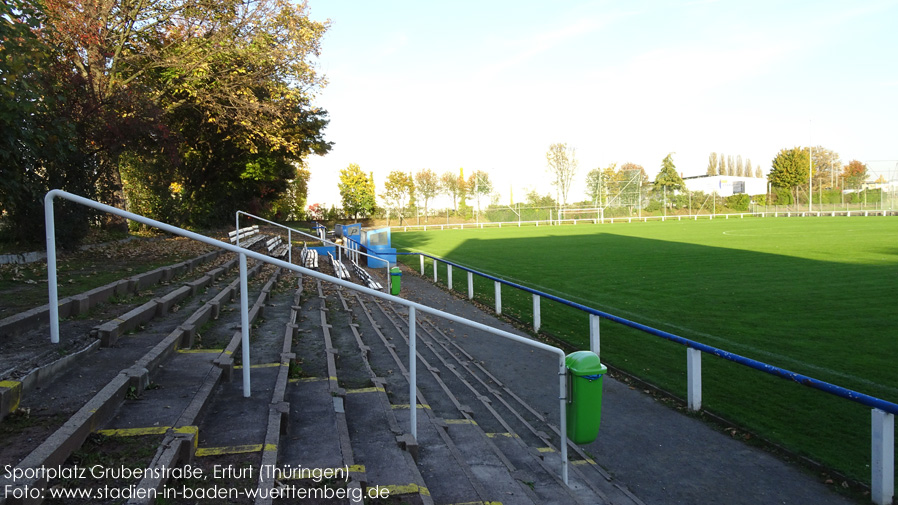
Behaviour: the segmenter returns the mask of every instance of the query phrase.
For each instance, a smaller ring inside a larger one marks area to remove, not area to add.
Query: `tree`
[[[465,181],[453,172],[449,171],[440,176],[440,185],[442,192],[451,197],[453,204],[453,209],[456,213],[458,210],[458,205],[457,205],[460,194],[463,193]]]
[[[476,201],[478,214],[480,213],[480,202],[482,197],[490,195],[493,189],[488,173],[476,169],[469,177],[466,183],[468,189],[470,189],[470,193]]]
[[[607,200],[608,190],[614,179],[616,164],[612,163],[610,166],[604,169],[600,168],[593,169],[587,173],[586,180],[586,192],[589,199],[595,206],[604,206]]]
[[[856,189],[860,188],[862,184],[866,181],[868,173],[867,165],[857,160],[851,160],[843,169],[841,175],[847,188]]]
[[[375,186],[372,174],[364,174],[359,165],[352,163],[347,168],[340,171],[340,179],[338,184],[344,213],[354,219],[358,219],[360,215],[364,217],[373,213],[376,205]]]
[[[629,162],[622,165],[616,176],[618,181],[619,189],[617,196],[622,206],[637,206],[641,205],[642,199],[642,188],[648,185],[649,180],[642,166]]]
[[[556,188],[557,200],[565,206],[568,202],[568,198],[569,192],[574,175],[576,172],[578,163],[576,159],[574,148],[568,148],[567,144],[561,143],[551,144],[546,154],[548,170],[554,179],[552,183]]]
[[[710,176],[714,176],[718,175],[718,167],[717,169],[718,163],[717,154],[713,152],[710,152],[708,166],[706,171],[706,175]]]
[[[429,169],[423,169],[415,174],[414,178],[417,192],[423,197],[425,210],[425,219],[428,220],[429,214],[429,202],[439,193],[440,187],[440,179],[435,172]]]
[[[395,209],[400,221],[400,226],[404,218],[404,211],[408,203],[414,192],[414,182],[412,176],[402,171],[392,171],[388,176],[384,186],[384,192],[382,196],[388,207]]]
[[[669,153],[662,162],[662,167],[654,183],[655,188],[662,188],[664,191],[673,193],[674,192],[685,188],[684,182],[678,173],[672,159],[672,153]]]
[[[818,188],[831,189],[839,183],[838,179],[841,175],[842,169],[838,153],[820,146],[813,147],[813,162],[815,175],[814,182],[814,188]]]
[[[792,194],[793,201],[797,203],[797,191],[798,187],[808,183],[809,169],[809,154],[808,149],[796,147],[791,149],[782,149],[772,162],[772,168],[768,178],[771,184],[776,187],[789,189]]]
[[[736,158],[736,168],[735,175],[740,177],[744,177],[745,175],[745,170],[743,162],[741,155],[737,155]]]
[[[755,177],[758,178],[762,178],[764,177],[760,165],[757,165],[755,171]]]
[[[718,163],[718,175],[722,176],[727,175],[726,162],[725,155],[722,153],[719,154]]]

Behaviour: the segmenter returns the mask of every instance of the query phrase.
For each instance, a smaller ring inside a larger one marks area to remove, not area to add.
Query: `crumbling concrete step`
[[[308,378],[294,381],[288,386],[286,399],[290,405],[289,423],[286,436],[282,437],[282,444],[280,448],[280,464],[291,467],[318,468],[336,468],[344,466],[342,450],[336,424],[336,419],[334,406],[337,399],[330,394],[327,379]]]
[[[393,414],[384,390],[375,388],[372,390],[347,393],[344,399],[347,424],[356,463],[364,467],[368,487],[378,486],[390,489],[390,496],[409,495],[408,500],[420,500],[421,503],[432,504],[433,500],[416,466],[411,453],[401,448],[400,444],[408,444],[408,439],[398,430],[394,419],[389,419]]]

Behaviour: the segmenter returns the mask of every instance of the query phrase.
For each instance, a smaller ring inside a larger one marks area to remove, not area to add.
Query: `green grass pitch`
[[[852,218],[757,218],[591,225],[542,226],[394,233],[391,241],[399,250],[423,251],[475,269],[700,342],[898,403],[898,219],[884,217]],[[703,407],[812,459],[869,483],[870,409],[706,354],[703,360]],[[686,348],[606,321],[602,323],[602,359],[683,397],[686,393]],[[588,346],[588,317],[583,313],[546,300],[542,301],[542,329],[581,347]],[[503,287],[503,312],[532,321],[531,295]],[[474,284],[479,300],[493,304],[492,282],[480,278]],[[456,272],[454,289],[466,291],[465,276]],[[417,270],[417,256],[402,259]],[[440,283],[446,283],[445,267],[439,274]],[[432,275],[432,264],[427,260],[427,275]]]

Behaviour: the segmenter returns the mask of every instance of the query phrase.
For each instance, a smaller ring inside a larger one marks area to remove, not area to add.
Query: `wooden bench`
[[[350,272],[342,262],[335,259],[335,257],[329,252],[327,253],[333,267],[336,276],[341,279],[346,280],[350,279]]]
[[[364,283],[368,288],[378,290],[383,290],[382,285],[378,282],[370,275],[368,271],[363,268],[356,262],[352,262],[353,267],[356,274]]]
[[[280,236],[277,236],[267,240],[266,247],[270,255],[274,257],[281,258],[285,256],[287,252],[288,248],[288,244],[284,243]]]
[[[258,225],[254,225],[254,226],[242,228],[235,231],[229,232],[229,236],[230,242],[235,244],[239,242],[240,246],[248,249],[257,243],[265,239],[265,235],[260,234]]]
[[[305,268],[314,269],[318,269],[318,255],[317,250],[309,249],[304,245],[304,246],[301,252],[301,258],[302,264]]]

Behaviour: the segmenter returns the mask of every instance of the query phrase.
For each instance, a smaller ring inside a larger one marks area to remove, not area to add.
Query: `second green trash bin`
[[[393,267],[390,269],[391,283],[391,295],[399,295],[400,291],[401,283],[401,270],[397,267]]]
[[[601,415],[603,378],[608,369],[600,363],[598,354],[588,351],[579,351],[569,354],[566,358],[565,362],[570,378],[566,413],[567,437],[576,444],[583,444],[590,443],[596,439],[600,425]]]

